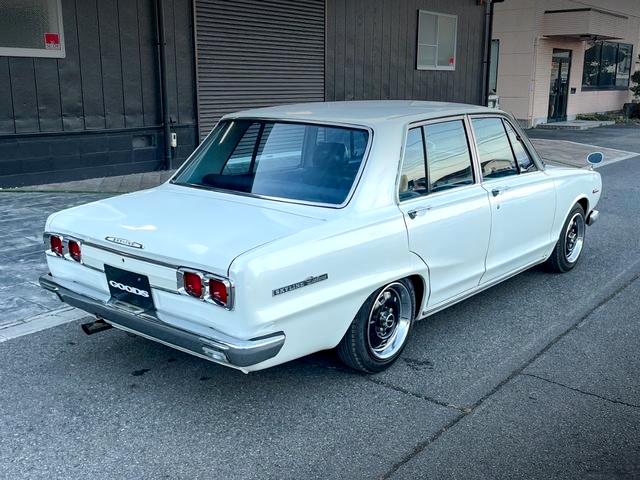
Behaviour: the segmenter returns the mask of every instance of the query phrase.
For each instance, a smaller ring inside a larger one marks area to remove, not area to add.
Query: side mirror
[[[587,157],[587,162],[593,166],[602,163],[604,159],[604,155],[600,152],[591,152]]]

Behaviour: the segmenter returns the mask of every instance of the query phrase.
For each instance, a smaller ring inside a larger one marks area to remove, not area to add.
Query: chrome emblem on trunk
[[[134,248],[142,249],[143,245],[137,242],[130,241],[125,239],[108,236],[109,237],[105,237],[105,240],[114,243],[121,245],[123,245]]]

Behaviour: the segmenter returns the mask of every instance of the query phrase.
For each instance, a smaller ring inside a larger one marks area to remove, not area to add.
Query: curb
[[[85,312],[73,307],[64,307],[60,309],[44,313],[28,318],[17,324],[11,324],[11,325],[0,329],[0,343],[16,338],[34,333],[74,321],[91,316]]]

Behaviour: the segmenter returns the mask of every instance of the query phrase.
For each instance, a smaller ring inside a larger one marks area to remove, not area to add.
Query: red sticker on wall
[[[46,49],[60,50],[61,48],[59,36],[59,34],[51,33],[46,33],[44,34],[45,38],[45,45]]]

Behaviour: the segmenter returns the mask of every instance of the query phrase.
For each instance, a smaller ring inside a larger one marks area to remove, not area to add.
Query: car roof
[[[406,124],[413,122],[446,116],[459,115],[469,113],[498,113],[496,109],[474,105],[457,103],[427,101],[383,100],[381,101],[361,101],[323,102],[292,104],[247,110],[227,115],[223,118],[252,118],[323,122],[362,125],[374,127],[381,124],[398,123]]]

